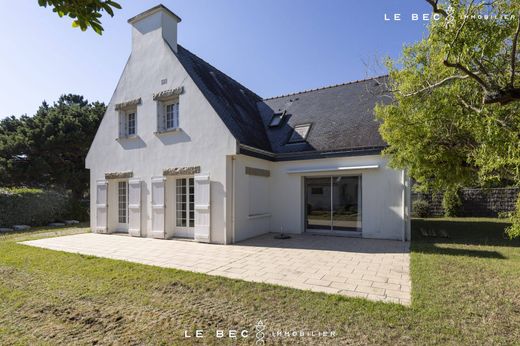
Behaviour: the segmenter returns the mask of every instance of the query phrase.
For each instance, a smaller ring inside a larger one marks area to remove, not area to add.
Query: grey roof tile
[[[379,77],[370,79],[348,83],[284,96],[267,99],[258,102],[258,107],[262,116],[266,132],[269,138],[274,153],[282,153],[302,151],[333,151],[380,147],[386,146],[378,131],[379,125],[375,118],[374,108],[377,103],[388,102],[388,98],[383,95],[383,82],[386,77]],[[287,143],[296,125],[312,123],[309,134],[305,143],[299,144]],[[268,127],[273,112],[286,111],[282,124],[278,127]]]
[[[377,103],[389,101],[383,94],[382,82],[385,76],[277,97],[264,99],[178,44],[176,55],[183,66],[233,135],[241,144],[277,154],[309,152],[360,151],[367,149],[382,148],[386,146],[378,131],[379,125],[374,116],[374,108]],[[306,141],[298,143],[287,143],[297,125],[312,123]],[[280,126],[274,127],[269,126],[273,114],[280,111],[287,111]]]

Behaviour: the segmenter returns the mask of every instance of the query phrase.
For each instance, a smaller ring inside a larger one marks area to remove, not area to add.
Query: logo
[[[265,340],[264,339],[265,335],[264,330],[265,330],[265,326],[261,320],[259,320],[255,326],[256,336],[256,345],[263,345],[265,344]]]

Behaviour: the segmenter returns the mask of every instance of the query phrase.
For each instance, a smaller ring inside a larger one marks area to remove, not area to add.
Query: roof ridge
[[[388,77],[388,75],[378,75],[380,76],[376,76],[347,82],[330,85],[311,89],[304,90],[302,91],[285,94],[264,98],[261,100],[264,101],[269,100],[286,97],[288,96],[299,95],[301,94],[315,91],[328,89],[336,87],[348,85],[367,81],[385,77]]]

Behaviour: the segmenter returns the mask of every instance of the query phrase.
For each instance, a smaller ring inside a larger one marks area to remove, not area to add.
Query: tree
[[[88,170],[84,169],[86,155],[106,109],[103,103],[96,102],[90,103],[81,96],[68,94],[62,96],[51,107],[44,101],[33,117],[23,116],[18,119],[13,116],[0,121],[0,185],[7,186],[23,185],[28,186],[57,186],[71,191],[74,198],[78,201],[88,190],[89,177]]]
[[[392,94],[393,101],[389,104],[376,106],[376,115],[382,121],[381,134],[390,146],[384,151],[390,158],[391,166],[407,169],[409,174],[425,189],[454,191],[461,186],[477,185],[487,186],[507,181],[520,186],[520,77],[518,73],[520,57],[517,48],[520,29],[520,2],[504,0],[477,3],[473,0],[455,0],[445,1],[425,0],[432,4],[434,12],[439,14],[442,19],[429,23],[429,36],[417,43],[405,47],[398,61],[387,59],[386,63],[389,70],[388,89]],[[509,231],[509,235],[520,235],[520,218],[518,214]]]
[[[103,30],[100,19],[103,11],[107,13],[112,17],[114,16],[114,9],[121,9],[121,6],[117,2],[110,0],[84,0],[80,1],[74,0],[38,0],[38,4],[42,7],[53,6],[53,12],[57,13],[60,17],[67,16],[73,19],[72,26],[75,27],[79,27],[82,31],[86,31],[90,27],[101,36]]]

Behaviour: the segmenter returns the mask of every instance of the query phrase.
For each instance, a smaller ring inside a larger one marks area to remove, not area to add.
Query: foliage
[[[392,167],[405,168],[424,190],[440,191],[453,189],[457,186],[493,185],[505,180],[520,186],[520,102],[511,99],[491,102],[504,89],[520,86],[520,78],[516,72],[519,58],[515,44],[520,27],[520,2],[506,1],[494,1],[487,4],[466,0],[451,0],[438,3],[439,7],[447,10],[449,4],[453,15],[449,21],[445,18],[431,21],[429,25],[429,35],[419,42],[405,47],[398,62],[387,59],[389,74],[387,86],[392,93],[392,103],[376,106],[376,116],[382,121],[381,134],[390,146],[384,151],[390,158]],[[471,16],[486,14],[512,15],[517,15],[508,19],[501,17],[486,20]],[[487,85],[494,85],[494,90],[484,89],[479,81],[469,75],[476,74]]]
[[[89,204],[89,200],[84,200],[70,199],[69,204],[68,204],[64,215],[67,219],[83,221],[88,221],[90,213],[89,208],[90,208]]]
[[[497,218],[498,217],[500,219],[509,219],[513,216],[513,212],[508,211],[504,211],[502,212],[498,212]]]
[[[506,231],[510,238],[520,237],[520,193],[516,204],[516,208],[515,212],[512,213],[510,217],[511,219],[512,225],[507,228]]]
[[[414,216],[423,218],[429,216],[429,202],[423,199],[419,199],[412,202],[412,209]]]
[[[30,188],[16,188],[12,189],[0,189],[0,196],[0,226],[5,227],[10,227],[17,224],[23,224],[37,226],[42,225],[46,225],[51,222],[61,219],[66,213],[69,202],[69,197],[66,193]]]
[[[459,192],[459,189],[456,187],[450,187],[445,191],[443,195],[442,204],[444,211],[445,217],[452,217],[456,216],[462,203]]]
[[[68,94],[61,96],[58,101],[50,107],[45,101],[33,117],[23,116],[19,118],[11,117],[0,120],[0,186],[31,186],[35,187],[54,186],[72,191],[74,198],[79,201],[88,190],[89,175],[84,166],[84,160],[106,108],[103,103],[96,102],[90,103],[81,96]]]
[[[98,34],[101,35],[104,29],[101,24],[102,11],[107,12],[112,18],[114,15],[113,9],[121,9],[121,6],[117,2],[110,0],[84,0],[80,1],[74,0],[38,0],[38,4],[43,7],[52,6],[53,8],[53,12],[57,13],[60,17],[67,16],[73,19],[72,26],[75,27],[79,27],[82,31],[86,31],[89,26]]]

